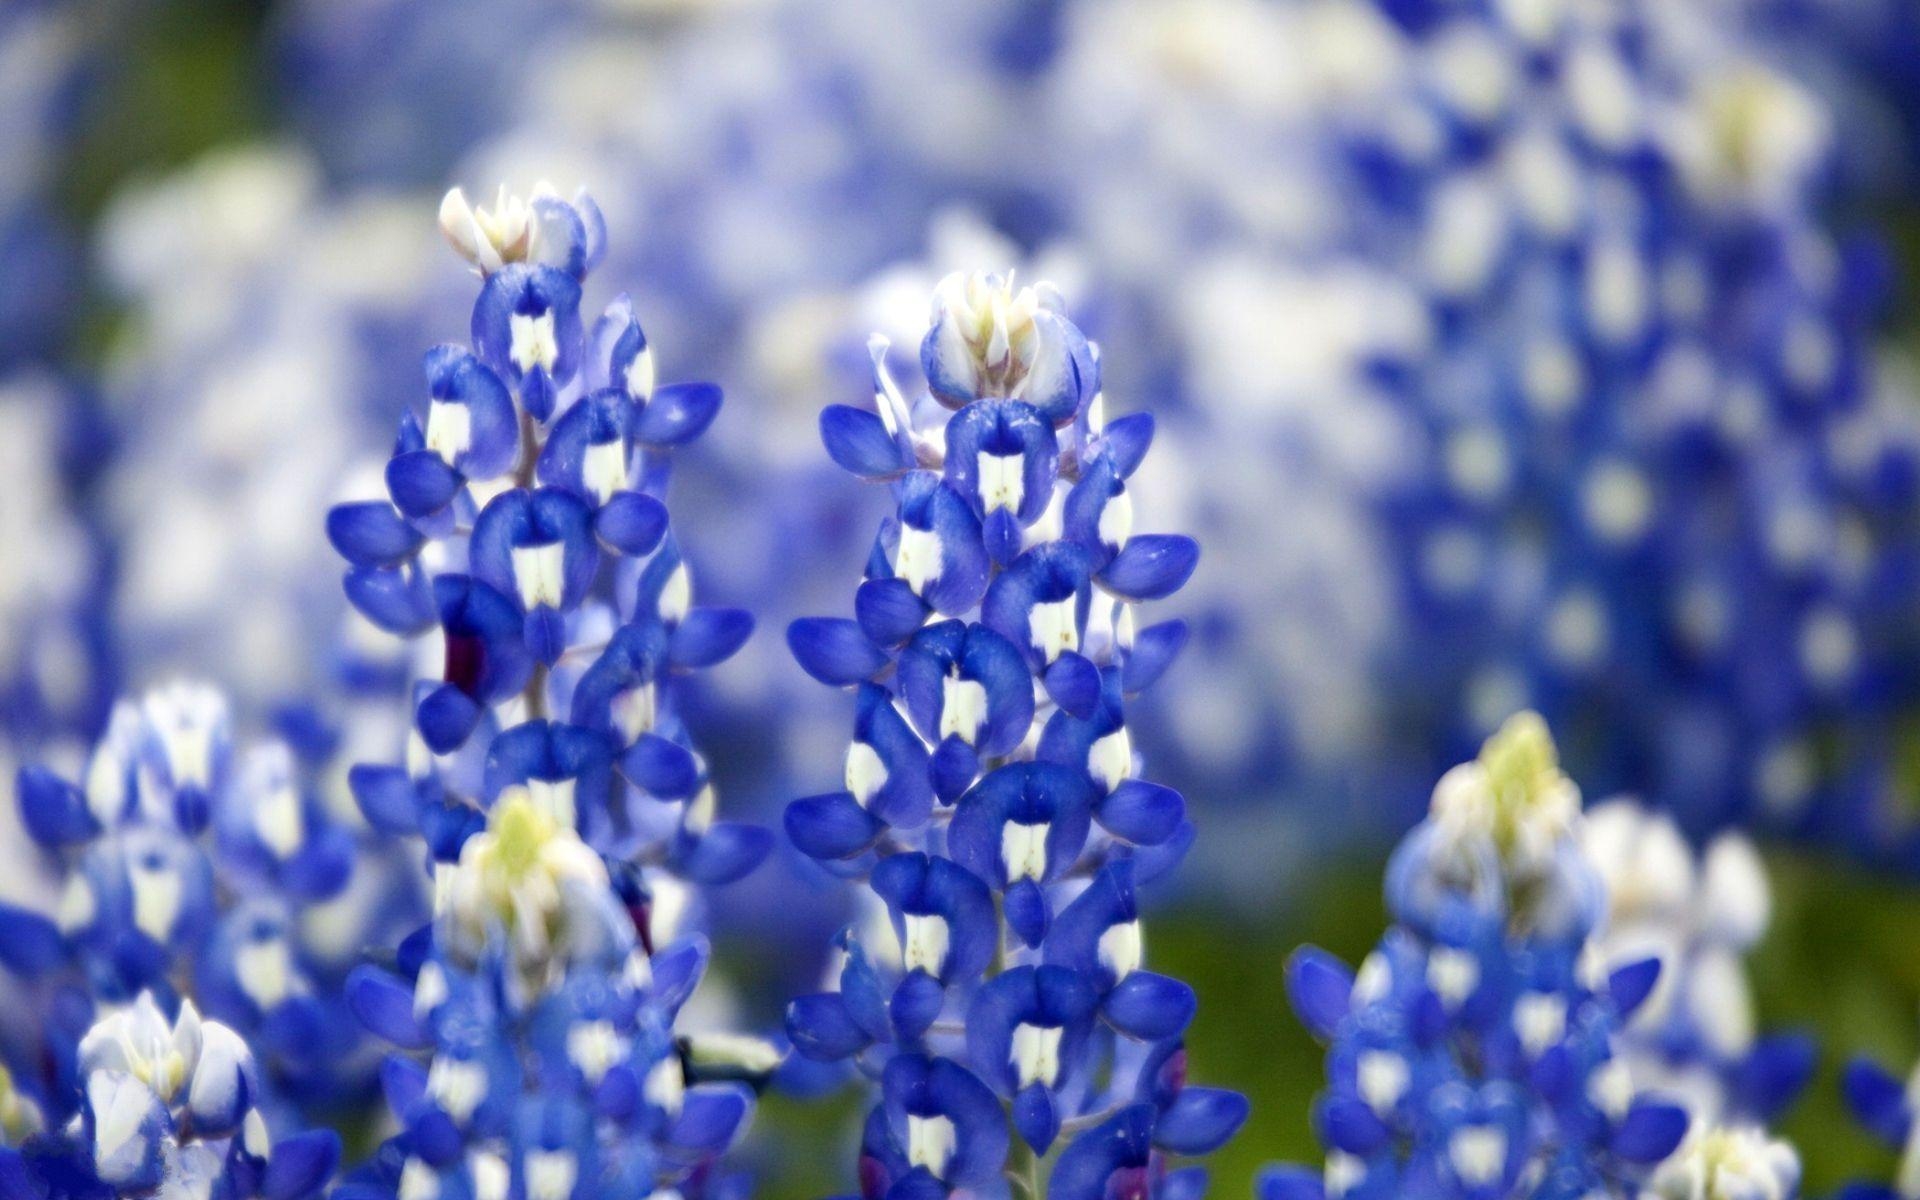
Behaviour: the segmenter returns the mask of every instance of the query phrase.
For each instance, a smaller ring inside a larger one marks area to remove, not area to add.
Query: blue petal
[[[1848,1064],[1842,1079],[1842,1091],[1849,1108],[1861,1124],[1890,1144],[1903,1145],[1912,1126],[1913,1117],[1901,1081],[1870,1060],[1856,1059]]]
[[[431,591],[424,573],[408,568],[374,567],[354,567],[347,572],[344,582],[345,593],[350,603],[376,627],[401,636],[414,636],[426,631],[434,623],[435,611]]]
[[[737,822],[721,822],[711,826],[698,838],[690,852],[676,857],[675,864],[682,874],[695,883],[713,887],[725,886],[742,878],[760,865],[772,848],[772,833],[758,826]]]
[[[302,1200],[319,1192],[334,1172],[341,1154],[341,1143],[336,1133],[322,1129],[298,1134],[274,1144],[261,1187],[264,1200]]]
[[[1096,818],[1103,827],[1116,836],[1138,845],[1150,846],[1164,843],[1178,830],[1184,817],[1184,800],[1178,792],[1170,788],[1136,779],[1131,779],[1124,782],[1096,806]]]
[[[1198,1003],[1192,988],[1178,980],[1136,969],[1110,991],[1103,1005],[1103,1011],[1109,1022],[1124,1033],[1141,1040],[1156,1041],[1175,1036],[1184,1030],[1193,1018]]]
[[[32,911],[10,904],[0,903],[0,964],[15,974],[27,979],[33,979],[60,963],[65,957],[65,944],[58,928],[51,920]]]
[[[1080,1134],[1063,1152],[1050,1177],[1047,1194],[1048,1200],[1110,1200],[1109,1184],[1116,1172],[1147,1167],[1151,1152],[1150,1138],[1154,1119],[1153,1109],[1144,1103],[1123,1109],[1104,1124]]]
[[[834,686],[850,686],[870,678],[888,663],[887,655],[867,638],[855,621],[842,618],[802,618],[790,624],[787,638],[790,650],[801,667],[816,680]]]
[[[743,646],[754,630],[754,619],[746,610],[727,608],[697,608],[688,612],[669,639],[669,659],[675,667],[686,670],[708,667],[729,659]]]
[[[796,1050],[809,1058],[820,1061],[837,1061],[851,1056],[866,1048],[871,1039],[859,1023],[854,1020],[841,996],[835,992],[799,997],[788,1005],[785,1020],[786,1031]]]
[[[1185,621],[1175,620],[1152,626],[1139,632],[1133,647],[1126,657],[1122,673],[1123,690],[1129,694],[1137,694],[1150,688],[1172,664],[1188,640],[1189,631]]]
[[[657,389],[642,410],[634,428],[634,436],[640,443],[656,446],[672,446],[685,444],[699,437],[713,422],[722,404],[722,389],[711,383],[694,382],[670,385]]]
[[[849,858],[869,848],[885,829],[885,825],[860,805],[849,792],[839,792],[797,800],[788,805],[784,818],[785,829],[794,846],[813,859],[829,860]]]
[[[740,1129],[751,1107],[747,1092],[738,1086],[703,1085],[686,1092],[678,1118],[666,1138],[675,1148],[710,1153],[724,1149]]]
[[[1005,894],[1005,914],[1009,927],[1027,947],[1037,947],[1046,936],[1052,916],[1045,892],[1031,878],[1024,878],[1010,885]]]
[[[615,493],[594,516],[594,530],[599,539],[619,553],[636,558],[647,556],[657,548],[667,529],[669,518],[666,506],[653,496],[631,491]]]
[[[1609,977],[1607,990],[1616,1010],[1623,1019],[1631,1016],[1651,993],[1660,975],[1661,965],[1659,957],[1650,957],[1615,969]]]
[[[709,943],[701,935],[692,935],[678,941],[656,953],[652,959],[652,992],[657,1002],[670,1013],[675,1012],[692,994],[704,974],[711,952]]]
[[[1310,1168],[1290,1165],[1265,1167],[1256,1179],[1256,1200],[1326,1200],[1323,1173]]]
[[[1761,1038],[1738,1068],[1734,1088],[1737,1101],[1743,1109],[1767,1123],[1774,1121],[1803,1091],[1817,1065],[1818,1047],[1814,1039],[1806,1035],[1786,1034]]]
[[[1091,718],[1099,702],[1102,682],[1099,670],[1090,659],[1076,652],[1069,651],[1062,653],[1046,671],[1043,681],[1049,696],[1070,715],[1082,719]]]
[[[1611,1149],[1620,1158],[1635,1164],[1654,1164],[1666,1158],[1677,1148],[1688,1129],[1689,1119],[1685,1110],[1676,1105],[1643,1100],[1635,1103],[1620,1123],[1611,1140]]]
[[[1140,535],[1132,538],[1100,575],[1100,582],[1108,591],[1125,598],[1138,601],[1162,599],[1179,590],[1191,576],[1198,562],[1199,546],[1194,540],[1183,535]]]
[[[30,836],[44,847],[57,848],[89,840],[101,832],[100,823],[93,815],[80,788],[40,765],[30,765],[20,769],[16,777],[16,788],[24,825]]]
[[[620,772],[639,789],[662,799],[679,799],[692,795],[701,782],[701,770],[695,755],[687,748],[657,734],[644,734],[621,755]]]
[[[450,503],[464,484],[463,478],[434,451],[424,449],[394,457],[388,462],[385,472],[386,485],[394,505],[407,517],[422,518],[438,512]]]
[[[418,791],[414,782],[401,767],[359,763],[348,771],[348,784],[360,811],[375,830],[389,835],[402,837],[419,831]]]
[[[1177,1154],[1193,1156],[1212,1153],[1233,1136],[1245,1122],[1249,1113],[1249,1103],[1245,1096],[1229,1090],[1201,1087],[1189,1087],[1182,1090],[1172,1104],[1161,1114],[1153,1132],[1156,1145]]]
[[[1315,1107],[1315,1121],[1320,1138],[1329,1148],[1364,1157],[1382,1148],[1392,1136],[1392,1132],[1370,1106],[1355,1096],[1325,1096]]]
[[[944,1004],[945,994],[940,982],[922,970],[910,972],[896,987],[888,1003],[889,1016],[899,1042],[910,1044],[919,1040],[938,1017]]]
[[[398,1054],[386,1056],[381,1065],[380,1076],[383,1096],[390,1112],[400,1120],[425,1096],[428,1083],[427,1071],[421,1064]]]
[[[1015,1129],[1036,1154],[1045,1155],[1059,1132],[1060,1120],[1051,1092],[1039,1083],[1034,1083],[1021,1090],[1015,1098],[1012,1115]]]
[[[365,1027],[376,1035],[404,1049],[421,1049],[430,1044],[430,1037],[415,1018],[413,990],[399,979],[375,967],[361,964],[349,974],[344,988],[349,1006]]]
[[[1295,951],[1287,962],[1286,987],[1289,1002],[1308,1030],[1323,1041],[1332,1039],[1351,1008],[1351,993],[1355,977],[1344,963],[1319,948],[1308,946]]]
[[[1150,448],[1155,430],[1155,421],[1151,412],[1137,412],[1110,421],[1100,435],[1103,448],[1110,456],[1121,478],[1128,478],[1134,473]]]
[[[874,643],[881,646],[896,646],[910,637],[924,625],[929,608],[905,581],[897,578],[866,580],[856,592],[856,617],[861,628]]]
[[[478,724],[484,712],[474,699],[452,685],[441,685],[427,694],[415,709],[416,724],[428,748],[437,754],[447,754],[460,747]]]
[[[387,500],[375,500],[336,505],[327,515],[326,526],[330,542],[343,557],[358,566],[391,566],[408,558],[416,552],[424,539]]]
[[[830,405],[822,411],[819,422],[822,440],[829,455],[837,465],[858,476],[869,479],[888,479],[911,466],[900,447],[879,416],[875,413],[845,405]]]

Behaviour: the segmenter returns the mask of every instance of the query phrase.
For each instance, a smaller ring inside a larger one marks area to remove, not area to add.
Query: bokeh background
[[[347,620],[320,516],[379,462],[425,345],[462,334],[470,284],[431,226],[444,188],[585,184],[606,210],[615,250],[599,276],[633,292],[667,378],[715,378],[730,397],[714,436],[685,466],[675,507],[708,596],[760,614],[760,636],[701,696],[697,717],[732,809],[764,818],[835,777],[845,713],[817,701],[778,636],[790,617],[839,609],[875,510],[818,452],[817,409],[863,397],[866,333],[916,343],[931,283],[951,269],[996,266],[1056,280],[1103,349],[1110,411],[1154,410],[1161,444],[1136,491],[1142,528],[1196,532],[1207,554],[1180,606],[1199,636],[1140,730],[1155,773],[1185,790],[1201,833],[1185,882],[1156,899],[1149,953],[1203,997],[1191,1042],[1197,1076],[1249,1092],[1255,1117],[1217,1162],[1217,1194],[1242,1195],[1258,1163],[1313,1153],[1306,1116],[1321,1064],[1280,994],[1285,955],[1306,940],[1356,959],[1378,936],[1383,855],[1441,771],[1516,707],[1542,708],[1591,800],[1625,791],[1671,811],[1696,838],[1735,825],[1762,839],[1775,880],[1774,925],[1751,962],[1762,1024],[1817,1031],[1826,1069],[1788,1121],[1816,1192],[1888,1162],[1839,1112],[1834,1067],[1855,1051],[1909,1062],[1920,1028],[1920,388],[1908,359],[1920,345],[1920,10],[1908,0],[36,0],[10,0],[0,30],[0,755],[75,756],[115,693],[191,671],[227,686],[255,722],[316,694],[338,709],[380,686],[382,648]],[[803,953],[845,919],[832,887],[789,856],[728,901],[716,931],[743,1023],[765,1026],[819,965]],[[767,1195],[815,1196],[845,1176],[851,1106],[772,1099],[759,1120]]]

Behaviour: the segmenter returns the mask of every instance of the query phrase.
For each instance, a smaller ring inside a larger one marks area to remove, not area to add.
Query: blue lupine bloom
[[[714,787],[679,715],[680,678],[731,657],[753,629],[744,611],[692,606],[690,577],[663,500],[673,451],[697,438],[716,417],[721,393],[710,384],[655,385],[651,349],[624,296],[588,326],[579,309],[583,281],[602,256],[605,230],[590,198],[563,201],[544,187],[528,201],[503,192],[494,207],[471,208],[457,188],[441,204],[441,229],[482,277],[469,346],[443,345],[427,353],[425,410],[403,415],[381,498],[336,505],[327,518],[328,536],[348,563],[347,598],[374,625],[423,643],[405,762],[355,766],[350,787],[369,823],[390,835],[421,838],[434,896],[432,922],[401,941],[392,962],[360,968],[347,986],[358,1019],[400,1050],[383,1064],[381,1085],[397,1131],[341,1190],[353,1197],[649,1197],[664,1187],[689,1197],[724,1193],[732,1184],[720,1161],[752,1109],[744,1080],[765,1076],[779,1056],[757,1041],[688,1039],[674,1024],[707,965],[708,944],[655,903],[662,889],[731,882],[755,868],[772,843],[765,830],[716,820]]]
[[[1186,984],[1146,970],[1133,883],[1174,867],[1194,834],[1180,795],[1139,778],[1122,710],[1166,668],[1185,636],[1179,621],[1135,631],[1134,606],[1178,591],[1196,564],[1198,545],[1181,535],[1133,534],[1125,485],[1152,438],[1150,415],[1105,422],[1097,352],[1067,317],[1058,291],[990,275],[954,275],[939,285],[921,355],[929,391],[911,404],[891,379],[885,338],[872,342],[875,407],[829,406],[819,423],[829,457],[854,475],[889,486],[896,506],[877,535],[850,618],[805,618],[789,628],[789,646],[808,675],[855,693],[854,738],[845,757],[845,789],[791,803],[785,821],[793,845],[834,873],[860,880],[885,914],[870,930],[842,932],[836,988],[790,1005],[787,1032],[802,1056],[851,1063],[879,1089],[861,1138],[859,1187],[864,1196],[1006,1195],[1011,1181],[1037,1195],[1043,1163],[1053,1163],[1046,1194],[1064,1199],[1198,1194],[1205,1171],[1168,1164],[1218,1148],[1244,1121],[1247,1103],[1235,1093],[1186,1085],[1182,1037],[1197,1004]]]
[[[57,874],[52,914],[7,904],[0,916],[0,960],[32,1012],[30,1037],[7,1044],[8,1175],[29,1195],[146,1195],[161,1187],[210,1187],[286,1200],[317,1193],[334,1169],[339,1140],[324,1130],[273,1143],[266,1131],[296,1127],[365,1091],[375,1064],[351,1019],[343,989],[352,958],[364,940],[386,937],[410,910],[411,891],[396,880],[355,815],[334,809],[310,742],[290,737],[236,748],[226,701],[211,687],[181,682],[118,705],[77,782],[39,764],[22,768],[15,785],[22,827]]]
[[[1652,958],[1661,965],[1653,991],[1620,1031],[1619,1046],[1636,1081],[1683,1098],[1695,1120],[1772,1123],[1798,1095],[1814,1068],[1815,1046],[1805,1033],[1761,1034],[1744,960],[1765,934],[1772,904],[1769,886],[1759,854],[1744,833],[1729,830],[1695,855],[1671,818],[1628,799],[1611,799],[1587,809],[1579,831],[1583,852],[1600,876],[1607,895],[1607,913],[1592,941],[1604,962]]]
[[[1649,1087],[1628,1050],[1628,1024],[1657,986],[1662,964],[1658,956],[1606,963],[1593,935],[1603,918],[1607,894],[1581,846],[1579,791],[1561,771],[1543,721],[1525,713],[1504,725],[1474,761],[1453,769],[1436,786],[1430,816],[1403,840],[1388,869],[1387,898],[1396,923],[1357,973],[1317,949],[1302,950],[1288,966],[1288,993],[1303,1023],[1327,1045],[1327,1087],[1315,1104],[1315,1127],[1328,1153],[1324,1173],[1289,1167],[1271,1168],[1260,1184],[1267,1200],[1339,1197],[1462,1198],[1630,1196],[1788,1200],[1797,1193],[1798,1163],[1790,1148],[1771,1142],[1734,1107],[1690,1113],[1679,1096]]]
[[[320,1196],[340,1156],[340,1138],[330,1130],[318,1130],[273,1141],[263,1111],[260,1078],[248,1044],[230,1027],[200,1016],[191,1000],[181,1000],[171,1019],[148,991],[134,1001],[106,1011],[79,1041],[76,1052],[77,1110],[65,1124],[47,1124],[9,1088],[3,1106],[8,1114],[5,1145],[0,1145],[0,1172],[10,1195],[31,1198],[160,1196],[169,1198],[214,1195],[282,1200]]]

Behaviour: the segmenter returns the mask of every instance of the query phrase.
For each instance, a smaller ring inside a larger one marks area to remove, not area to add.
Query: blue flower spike
[[[413,731],[403,762],[359,764],[348,780],[367,820],[426,864],[434,911],[384,960],[355,970],[343,991],[356,1021],[397,1051],[380,1072],[393,1135],[340,1189],[364,1200],[441,1196],[729,1194],[738,1183],[724,1162],[751,1112],[752,1087],[779,1066],[780,1053],[757,1038],[687,1036],[674,1028],[710,957],[705,939],[655,896],[728,883],[755,869],[772,845],[766,830],[717,819],[715,785],[680,716],[682,680],[737,653],[754,629],[748,613],[692,604],[691,575],[665,504],[672,454],[708,429],[722,404],[712,384],[658,384],[652,348],[624,296],[588,328],[579,311],[583,285],[604,252],[605,227],[593,202],[541,189],[524,199],[503,191],[492,207],[473,208],[456,189],[441,206],[442,231],[483,278],[472,316],[472,347],[441,347],[429,356],[430,407],[418,446],[403,438],[388,474],[394,502],[416,537],[346,539],[355,555],[425,578],[444,651],[414,686]],[[57,796],[44,823],[57,835],[80,823]]]
[[[1779,1095],[1743,1093],[1737,1068],[1676,1037],[1683,1005],[1669,1003],[1663,956],[1615,956],[1649,940],[1644,926],[1610,943],[1608,931],[1644,918],[1626,907],[1647,897],[1627,889],[1609,915],[1603,878],[1625,882],[1625,870],[1652,871],[1642,882],[1692,878],[1690,852],[1671,829],[1616,801],[1583,815],[1578,787],[1563,773],[1544,721],[1524,712],[1503,724],[1473,761],[1450,770],[1435,789],[1430,814],[1401,843],[1388,870],[1387,897],[1394,924],[1357,972],[1317,948],[1302,949],[1287,965],[1287,996],[1305,1027],[1326,1046],[1326,1087],[1316,1101],[1313,1122],[1326,1151],[1324,1173],[1293,1166],[1269,1168],[1259,1194],[1271,1200],[1324,1200],[1335,1197],[1423,1200],[1645,1196],[1691,1200],[1791,1200],[1798,1195],[1799,1161],[1795,1150],[1765,1133]],[[1708,908],[1751,935],[1755,863],[1716,847]],[[1689,974],[1693,950],[1682,943],[1673,954],[1675,968]],[[1697,929],[1693,911],[1683,911],[1669,929]],[[1690,1078],[1685,1093],[1666,1090],[1676,1078]],[[1711,1012],[1712,1005],[1689,1004],[1685,1013]]]
[[[1137,850],[1174,845],[1189,827],[1179,793],[1139,778],[1121,702],[1162,675],[1184,638],[1178,623],[1135,636],[1135,607],[1179,590],[1198,553],[1191,539],[1134,534],[1126,480],[1145,453],[1152,422],[1137,416],[1105,426],[1095,355],[1054,289],[981,274],[942,281],[920,357],[928,398],[911,404],[895,383],[884,339],[874,339],[874,406],[830,405],[819,422],[828,457],[857,478],[887,486],[893,502],[853,599],[853,617],[803,618],[788,630],[789,649],[808,676],[856,695],[844,790],[792,802],[784,824],[793,847],[881,901],[893,936],[873,947],[858,930],[844,931],[835,989],[795,1000],[786,1014],[790,1042],[807,1059],[853,1063],[878,1086],[861,1139],[860,1190],[866,1198],[996,1194],[1009,1177],[1036,1196],[1197,1196],[1205,1169],[1176,1162],[1214,1151],[1245,1121],[1244,1098],[1186,1083],[1182,1037],[1198,1004],[1187,984],[1147,970],[1134,889]]]

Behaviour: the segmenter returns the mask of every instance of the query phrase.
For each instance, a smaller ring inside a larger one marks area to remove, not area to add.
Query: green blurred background
[[[1255,1172],[1266,1162],[1317,1156],[1307,1114],[1321,1076],[1320,1053],[1286,1008],[1282,978],[1288,953],[1311,942],[1357,964],[1378,936],[1385,920],[1379,885],[1385,849],[1377,856],[1321,864],[1314,879],[1274,880],[1270,900],[1229,912],[1180,909],[1151,913],[1147,952],[1155,968],[1191,981],[1202,1000],[1190,1040],[1194,1079],[1244,1090],[1255,1105],[1248,1127],[1213,1162],[1216,1196],[1247,1196]],[[1901,1072],[1920,1047],[1920,888],[1864,876],[1852,865],[1769,846],[1776,909],[1770,935],[1750,962],[1764,1027],[1814,1030],[1822,1041],[1821,1073],[1781,1130],[1803,1149],[1808,1194],[1824,1196],[1849,1177],[1889,1178],[1894,1155],[1851,1124],[1838,1098],[1838,1069],[1855,1053],[1870,1053]],[[183,0],[133,8],[114,40],[116,52],[88,89],[62,177],[61,202],[84,225],[121,184],[187,163],[205,150],[258,135],[274,125],[257,50],[269,6],[256,0]],[[814,1106],[772,1097],[760,1111],[757,1132],[765,1157],[761,1194],[776,1200],[824,1195],[846,1185],[855,1104],[851,1094]],[[722,966],[750,992],[758,958],[750,931],[726,930]],[[90,298],[79,353],[83,363],[107,341],[117,316],[98,295]],[[1916,265],[1916,225],[1897,221],[1909,267]]]

